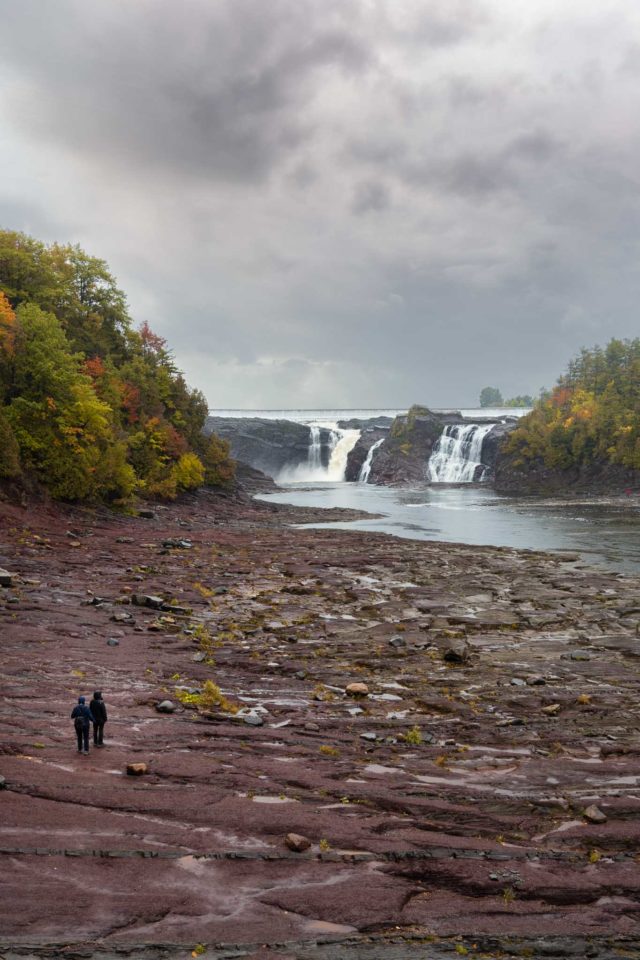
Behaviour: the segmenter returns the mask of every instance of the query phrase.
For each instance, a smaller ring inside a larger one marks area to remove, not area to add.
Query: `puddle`
[[[385,766],[373,763],[366,766],[363,771],[366,774],[396,774],[404,773],[404,770],[393,767]]]
[[[358,933],[357,928],[349,925],[337,924],[326,921],[315,920],[306,922],[303,928],[310,933],[325,934],[341,934]]]
[[[254,803],[271,804],[282,804],[298,802],[292,798],[263,795],[261,796],[255,796],[251,799]]]
[[[531,839],[535,842],[540,842],[550,836],[568,831],[577,827],[584,827],[585,825],[582,820],[573,820],[566,822],[546,833],[535,836]]]

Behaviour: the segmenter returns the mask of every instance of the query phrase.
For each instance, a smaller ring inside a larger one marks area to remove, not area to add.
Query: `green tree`
[[[21,470],[38,478],[57,498],[124,498],[139,490],[153,496],[173,497],[204,482],[231,483],[235,469],[226,445],[205,438],[202,432],[208,411],[204,395],[188,387],[164,339],[153,332],[146,321],[136,331],[131,323],[125,298],[105,262],[72,245],[46,245],[23,234],[0,230],[0,443],[6,448],[0,455],[0,474],[7,476]]]
[[[501,392],[498,388],[488,386],[483,388],[480,394],[479,402],[482,408],[501,406],[503,405],[503,398]]]

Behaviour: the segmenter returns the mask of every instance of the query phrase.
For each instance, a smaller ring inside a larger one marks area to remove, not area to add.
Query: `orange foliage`
[[[121,384],[121,405],[126,415],[127,421],[130,425],[136,423],[139,419],[139,414],[141,402],[141,396],[140,391],[137,387],[126,381]]]
[[[166,349],[166,340],[153,332],[145,320],[140,327],[140,334],[144,349],[154,354],[160,354]]]
[[[13,356],[15,349],[15,331],[16,319],[15,314],[7,297],[0,291],[0,348],[4,350],[8,355]]]
[[[94,380],[95,380],[103,376],[105,372],[105,368],[102,359],[96,355],[95,357],[85,360],[84,365],[84,371]]]
[[[559,408],[567,405],[571,399],[572,391],[567,387],[555,387],[552,393],[551,402],[554,406]]]

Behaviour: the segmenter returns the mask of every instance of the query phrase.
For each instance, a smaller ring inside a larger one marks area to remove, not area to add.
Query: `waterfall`
[[[331,450],[326,479],[332,481],[344,481],[348,455],[354,447],[360,437],[361,431],[357,429],[346,429],[339,431],[339,437],[335,445]]]
[[[467,483],[483,480],[487,472],[487,467],[481,463],[482,446],[484,438],[494,426],[493,424],[473,424],[458,424],[446,426],[434,447],[428,462],[428,479],[434,483]]]
[[[307,464],[309,472],[314,472],[322,469],[321,453],[322,455],[320,426],[310,426],[310,439]]]
[[[358,441],[361,431],[357,429],[341,429],[334,423],[318,423],[309,426],[310,433],[307,460],[297,466],[283,469],[278,477],[279,481],[285,483],[291,482],[344,481],[348,455]],[[321,428],[329,431],[328,445],[328,464],[324,466],[322,460]]]
[[[358,477],[358,482],[367,483],[369,478],[373,460],[373,456],[376,450],[381,446],[384,441],[383,437],[372,444],[368,451],[367,456],[360,470]]]

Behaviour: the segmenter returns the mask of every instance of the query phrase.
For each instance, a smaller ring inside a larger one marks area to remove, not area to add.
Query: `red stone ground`
[[[206,957],[386,958],[499,955],[638,956],[640,908],[639,581],[585,568],[570,557],[402,540],[362,533],[294,529],[287,524],[313,515],[203,493],[146,519],[87,510],[1,507],[0,565],[15,574],[13,586],[0,589],[2,672],[0,834],[2,956],[189,956],[203,945]],[[105,749],[78,756],[69,715],[77,696],[102,688],[109,711]],[[236,717],[217,708],[205,714],[179,705],[176,686],[198,692],[209,678],[244,711]],[[471,656],[462,664],[448,664],[441,655],[456,638],[467,642]],[[159,610],[130,603],[133,595],[156,596],[183,609]],[[283,842],[288,831],[309,837],[311,849],[296,855]],[[343,692],[353,680],[367,683],[370,696],[357,701]],[[149,765],[144,777],[126,776],[126,764],[138,760]],[[599,824],[585,818],[584,811],[595,804],[605,815]],[[189,538],[191,549],[162,546],[167,538]],[[179,709],[159,714],[154,705],[169,697]]]

